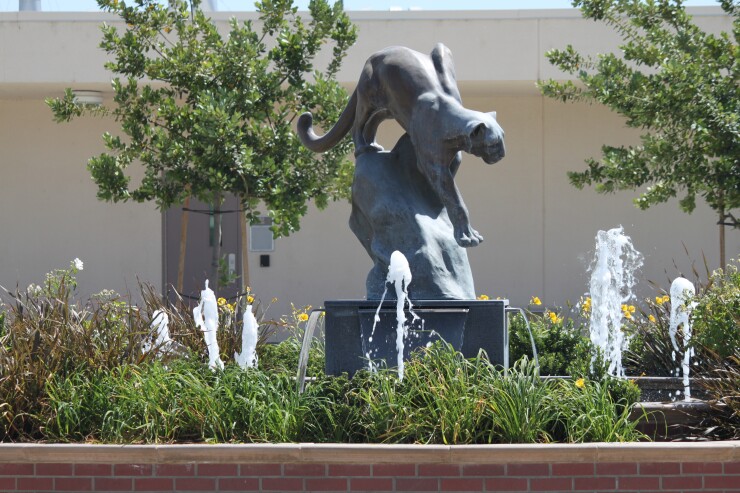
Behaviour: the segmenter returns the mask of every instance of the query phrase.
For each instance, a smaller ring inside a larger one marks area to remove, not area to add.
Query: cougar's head
[[[470,144],[468,152],[483,159],[486,163],[491,164],[495,163],[502,159],[505,155],[504,134],[503,130],[496,121],[496,112],[478,113],[475,119],[470,122],[468,126],[468,136]]]

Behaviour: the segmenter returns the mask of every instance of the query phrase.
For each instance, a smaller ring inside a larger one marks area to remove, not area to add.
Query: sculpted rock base
[[[406,255],[413,277],[408,290],[411,300],[435,300],[476,299],[473,279],[466,251],[455,242],[454,228],[442,203],[418,169],[416,152],[407,133],[398,142],[391,152],[365,152],[357,156],[352,193],[352,211],[349,225],[375,263],[366,280],[367,299],[380,299],[383,293],[391,255],[395,249]],[[394,299],[396,294],[390,289],[385,298]]]

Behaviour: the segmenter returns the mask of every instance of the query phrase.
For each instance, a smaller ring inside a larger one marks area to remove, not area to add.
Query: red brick
[[[17,478],[17,486],[18,490],[53,490],[53,478],[43,478],[25,477],[23,478]]]
[[[530,491],[571,491],[573,488],[573,478],[566,478],[560,477],[558,478],[535,478],[530,480]]]
[[[150,464],[116,464],[114,467],[114,476],[151,476],[153,472],[153,466]]]
[[[195,464],[158,464],[156,467],[155,475],[160,477],[179,476],[194,476],[196,467]]]
[[[660,486],[660,477],[638,477],[619,477],[617,487],[620,491],[631,490],[658,490]]]
[[[502,464],[471,464],[469,465],[463,465],[463,470],[462,475],[467,477],[472,476],[505,476],[505,466]]]
[[[620,476],[625,475],[636,475],[638,470],[637,463],[622,463],[617,462],[613,463],[596,463],[596,475],[602,476],[607,475],[616,475]]]
[[[218,491],[259,491],[259,478],[220,478],[218,481]]]
[[[700,474],[704,473],[715,474],[721,474],[723,470],[721,463],[703,462],[688,462],[686,463],[682,463],[681,470],[683,474]]]
[[[4,491],[13,490],[17,489],[16,488],[16,478],[14,477],[0,477],[0,489]]]
[[[328,465],[328,476],[351,476],[355,477],[364,476],[371,476],[371,465],[365,465],[332,464]]]
[[[175,486],[178,491],[207,491],[212,492],[216,490],[216,478],[177,478],[175,481]]]
[[[267,463],[253,463],[248,464],[240,464],[240,475],[243,476],[282,476],[282,468],[281,464]]]
[[[347,491],[348,485],[348,480],[345,478],[309,478],[305,480],[306,491]]]
[[[263,478],[261,486],[263,491],[303,491],[303,478]]]
[[[530,464],[507,464],[507,476],[549,476],[550,472],[549,465],[544,463],[534,463]]]
[[[702,476],[678,476],[674,477],[662,477],[662,489],[675,489],[681,490],[702,489]]]
[[[552,465],[552,476],[594,476],[594,463],[556,463]]]
[[[217,476],[222,477],[235,476],[239,476],[239,466],[236,464],[198,464],[197,470],[198,476]]]
[[[133,479],[129,478],[95,478],[94,483],[94,490],[97,491],[107,492],[114,491],[132,491],[133,487]]]
[[[36,470],[35,474],[38,476],[69,476],[73,475],[74,468],[74,464],[64,463],[37,463],[36,466]]]
[[[108,464],[75,464],[74,469],[74,474],[77,476],[112,476],[112,465]]]
[[[373,476],[416,476],[416,464],[374,464],[372,467],[372,472]]]
[[[173,491],[173,478],[136,478],[134,486],[135,491]]]
[[[670,463],[672,462],[665,463],[655,462],[653,463],[640,463],[639,466],[640,475],[679,475],[681,467],[680,463]]]
[[[420,464],[418,467],[418,475],[421,476],[446,477],[455,476],[460,476],[460,466],[451,464]]]
[[[528,483],[527,479],[521,478],[488,478],[485,485],[487,491],[528,491]]]
[[[441,491],[483,491],[483,478],[444,478],[440,480]]]
[[[393,480],[389,478],[350,478],[350,491],[354,492],[357,491],[394,491]]]
[[[80,477],[76,478],[56,478],[54,485],[56,491],[92,491],[93,482],[92,478],[83,478]]]
[[[730,488],[734,490],[732,491],[737,491],[740,478],[731,476],[704,476],[704,487],[708,489],[711,488],[721,489],[724,488]]]
[[[724,463],[724,473],[727,474],[740,474],[740,462],[726,462],[728,463]]]
[[[317,476],[326,476],[326,465],[322,464],[284,464],[284,476],[299,476],[303,477],[310,476],[316,477]]]
[[[400,478],[396,480],[396,491],[404,491],[408,492],[415,491],[439,491],[439,483],[438,479],[428,478]]]
[[[34,475],[34,465],[26,463],[2,463],[0,466],[0,476],[23,476],[25,475],[30,476]]]
[[[582,491],[585,490],[616,490],[616,479],[613,477],[576,477],[574,480],[574,489]]]

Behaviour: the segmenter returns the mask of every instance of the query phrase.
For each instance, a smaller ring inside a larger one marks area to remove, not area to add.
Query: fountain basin
[[[406,307],[405,314],[409,333],[404,346],[404,359],[408,359],[412,351],[438,340],[444,340],[467,357],[475,357],[481,349],[485,351],[493,364],[508,368],[508,326],[506,317],[508,300],[412,300],[413,310],[419,320]],[[369,366],[368,360],[383,361],[389,366],[395,366],[397,352],[395,343],[396,331],[396,304],[394,300],[384,301],[378,310],[379,321],[372,330],[380,301],[376,300],[332,300],[325,302],[325,336],[326,371],[328,375],[352,374]]]

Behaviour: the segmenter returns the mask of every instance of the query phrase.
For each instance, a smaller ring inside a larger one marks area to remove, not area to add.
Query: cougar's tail
[[[310,112],[303,113],[299,118],[297,125],[297,132],[300,139],[304,146],[314,152],[324,152],[330,149],[339,143],[344,136],[350,131],[354,122],[357,103],[357,91],[355,90],[337,122],[327,133],[322,136],[318,136],[314,131],[313,126],[313,118]]]

